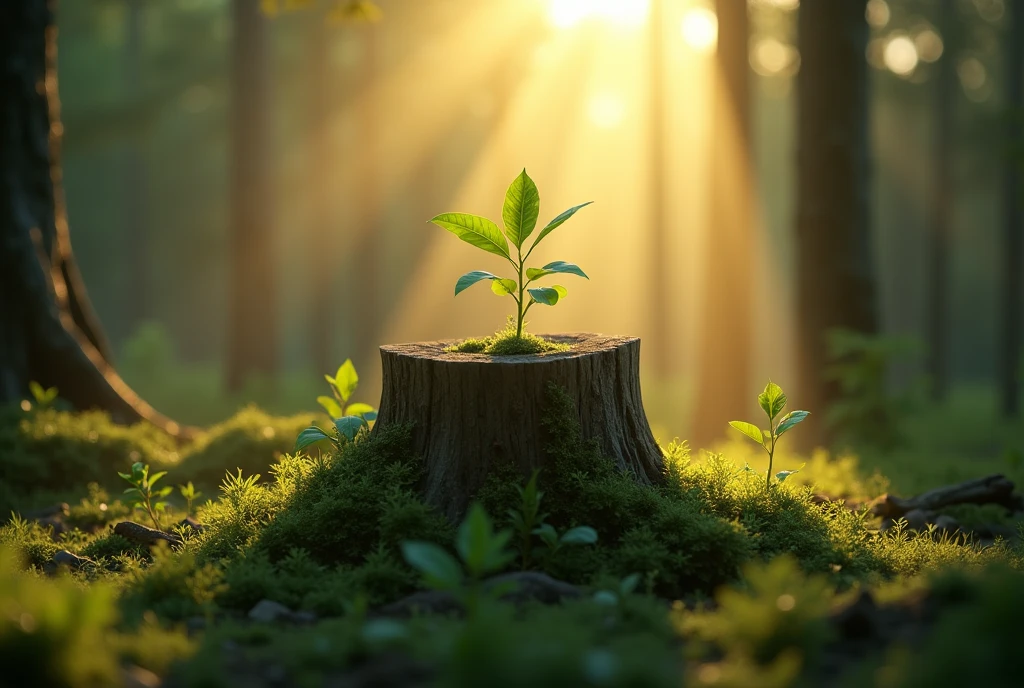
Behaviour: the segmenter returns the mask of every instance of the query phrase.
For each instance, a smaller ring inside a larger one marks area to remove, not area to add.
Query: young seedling
[[[741,421],[729,421],[731,426],[762,446],[768,454],[769,464],[766,476],[766,489],[770,489],[773,462],[776,445],[779,438],[810,415],[808,411],[798,410],[787,413],[776,425],[775,420],[786,406],[787,398],[781,387],[770,381],[758,398],[759,404],[769,418],[769,428],[763,431],[753,424]],[[780,472],[775,475],[779,482],[783,482],[790,476],[798,472],[800,469]]]
[[[132,466],[130,473],[119,473],[117,474],[133,486],[123,491],[127,495],[132,495],[128,501],[133,507],[146,512],[158,530],[163,530],[156,513],[166,510],[167,502],[162,500],[174,490],[170,485],[154,490],[154,485],[165,475],[166,471],[157,472],[151,476],[149,473],[150,467],[140,462],[135,462]]]
[[[542,240],[590,202],[575,206],[558,215],[541,230],[524,254],[524,244],[535,228],[538,220],[540,200],[538,189],[524,169],[507,190],[502,212],[504,233],[490,219],[463,213],[444,213],[433,218],[431,222],[452,233],[467,243],[505,259],[515,272],[516,279],[504,278],[487,271],[473,271],[462,276],[456,283],[455,296],[480,281],[490,281],[492,292],[499,296],[511,296],[516,303],[516,337],[522,339],[526,314],[534,304],[553,306],[566,297],[567,291],[562,285],[529,288],[535,281],[554,274],[571,274],[590,279],[577,265],[563,261],[553,261],[539,268],[526,266],[526,261]],[[514,257],[510,247],[510,242],[515,251]]]
[[[376,419],[376,413],[371,405],[363,403],[348,403],[358,386],[359,378],[352,361],[348,359],[339,368],[335,376],[325,375],[333,396],[324,395],[317,397],[317,401],[333,420],[347,416],[361,417],[370,423]]]
[[[53,387],[49,388],[45,388],[39,383],[32,380],[29,384],[30,391],[33,397],[35,407],[39,410],[44,410],[51,407],[57,398],[58,392],[57,388]]]
[[[457,559],[435,543],[416,541],[405,541],[401,543],[401,550],[407,563],[422,574],[424,582],[430,588],[450,592],[461,601],[470,617],[475,614],[484,591],[482,584],[484,576],[501,571],[516,556],[506,548],[512,536],[512,531],[504,530],[494,532],[491,520],[479,503],[474,503],[459,528],[456,539]],[[498,597],[508,590],[493,588],[488,591],[490,596]]]
[[[190,481],[185,485],[179,485],[179,491],[181,495],[186,501],[186,513],[188,516],[192,516],[192,510],[193,502],[203,494],[196,490],[192,482]]]
[[[353,441],[362,429],[369,429],[371,423],[376,420],[377,413],[370,405],[363,403],[348,403],[357,388],[359,379],[355,368],[351,360],[346,360],[339,368],[334,376],[324,375],[332,391],[333,398],[325,395],[317,397],[317,401],[332,419],[337,435],[331,436],[314,424],[301,432],[297,438],[294,451],[299,451],[319,441],[330,440],[339,450],[344,441]]]
[[[573,528],[560,535],[554,527],[545,522],[547,514],[540,513],[540,503],[544,493],[537,489],[537,479],[539,472],[535,470],[525,487],[518,487],[521,499],[520,509],[509,509],[509,514],[520,552],[522,569],[527,570],[532,563],[533,555],[533,537],[538,536],[548,549],[544,558],[547,563],[564,545],[584,544],[594,544],[598,537],[596,531],[588,526],[581,526]]]

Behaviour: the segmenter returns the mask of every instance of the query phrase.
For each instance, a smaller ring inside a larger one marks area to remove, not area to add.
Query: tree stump
[[[544,335],[547,339],[572,345],[569,352],[516,356],[499,356],[445,352],[456,340],[382,346],[383,388],[376,430],[395,424],[412,423],[414,449],[425,460],[424,498],[452,519],[458,519],[495,465],[512,460],[524,474],[546,467],[547,432],[541,423],[547,408],[550,382],[564,388],[575,404],[584,438],[596,438],[603,453],[642,483],[652,484],[662,480],[663,455],[651,432],[642,404],[639,377],[640,339],[589,334]]]

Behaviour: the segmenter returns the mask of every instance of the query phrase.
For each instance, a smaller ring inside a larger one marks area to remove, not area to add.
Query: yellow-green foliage
[[[0,673],[0,682],[12,686],[44,686],[56,688],[98,688],[118,684],[118,658],[109,641],[117,617],[113,591],[100,583],[84,588],[70,579],[45,580],[36,575],[23,573],[15,552],[7,547],[0,547]]]
[[[33,508],[91,482],[120,489],[116,471],[125,471],[137,460],[149,465],[153,470],[172,470],[167,480],[180,484],[190,480],[204,486],[216,486],[227,471],[241,468],[248,473],[263,472],[293,446],[297,433],[310,422],[312,415],[282,418],[270,416],[255,408],[244,409],[230,419],[203,432],[193,442],[177,447],[173,439],[154,427],[145,423],[127,427],[112,423],[107,415],[95,412],[75,413],[45,409],[26,412],[16,407],[0,409],[0,489],[0,513]]]

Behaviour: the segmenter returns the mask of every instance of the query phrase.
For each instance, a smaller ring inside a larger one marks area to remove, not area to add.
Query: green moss
[[[521,335],[517,335],[517,329],[514,323],[510,321],[506,327],[490,337],[468,339],[449,347],[445,351],[455,353],[485,354],[500,356],[525,355],[570,351],[570,345],[550,341],[524,331]]]

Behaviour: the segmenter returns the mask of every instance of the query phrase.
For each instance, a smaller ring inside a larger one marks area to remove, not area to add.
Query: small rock
[[[162,682],[160,678],[154,673],[146,669],[135,665],[122,668],[122,685],[126,688],[158,688]]]
[[[267,599],[260,600],[249,612],[248,617],[254,621],[268,623],[282,621],[291,621],[293,613],[289,608],[277,602]]]
[[[59,541],[62,534],[70,530],[66,524],[63,521],[61,516],[52,516],[46,518],[38,519],[37,522],[42,528],[51,528],[51,539],[54,541]]]
[[[317,615],[311,611],[303,610],[301,611],[297,611],[291,614],[291,621],[294,623],[304,625],[312,625],[316,623],[318,619]]]
[[[54,554],[52,561],[57,566],[67,566],[72,569],[79,569],[87,565],[96,565],[96,562],[88,558],[76,555],[66,550],[61,550]]]
[[[922,531],[926,530],[931,514],[919,509],[915,509],[906,513],[903,517],[907,522],[909,529],[918,531]]]
[[[960,530],[960,524],[954,517],[947,515],[939,515],[934,521],[937,530],[946,533],[952,534]]]
[[[117,523],[113,528],[114,533],[134,542],[147,546],[153,546],[160,542],[167,542],[171,547],[176,547],[180,545],[181,541],[176,535],[172,535],[159,530],[156,530],[131,521]]]
[[[828,495],[822,494],[814,494],[811,498],[811,502],[814,504],[819,505],[831,502],[832,500]]]

